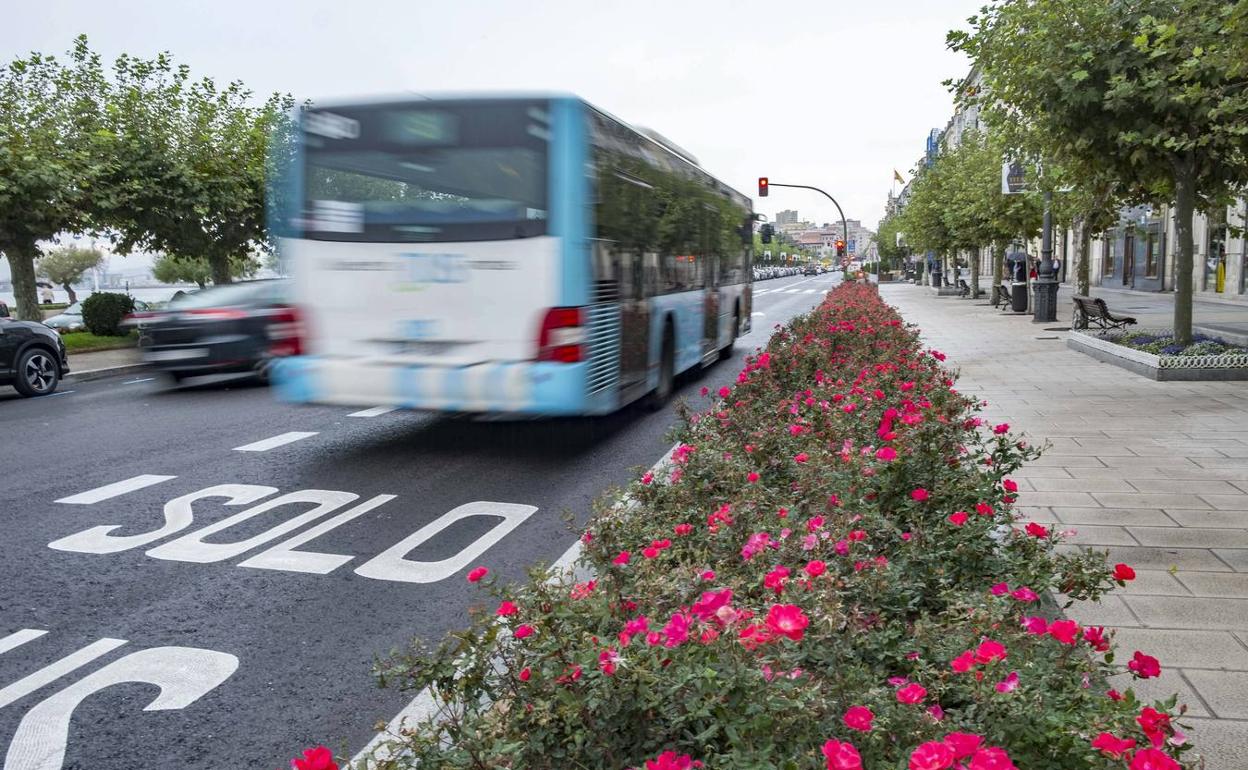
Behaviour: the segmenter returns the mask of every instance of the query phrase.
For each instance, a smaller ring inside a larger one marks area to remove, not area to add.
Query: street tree
[[[1160,205],[1173,201],[1177,234],[1174,319],[1174,335],[1179,342],[1191,341],[1193,269],[1193,216],[1197,208],[1209,210],[1225,205],[1248,184],[1248,90],[1244,86],[1248,55],[1244,0],[1141,0],[1137,2],[1090,3],[1080,0],[997,0],[970,21],[972,31],[950,33],[950,46],[969,55],[982,74],[984,89],[976,97],[994,126],[1016,124],[1039,141],[1032,147],[1076,177],[1090,177],[1099,187],[1089,197]]]
[[[63,245],[51,249],[37,262],[38,274],[64,289],[71,304],[78,300],[73,284],[77,283],[87,271],[99,267],[104,259],[104,254],[96,247],[83,247],[72,245]]]
[[[9,263],[19,319],[42,320],[37,298],[35,261],[40,254],[38,244],[66,231],[77,231],[89,226],[101,170],[107,156],[100,148],[99,119],[103,78],[99,58],[88,49],[86,38],[79,38],[65,60],[37,53],[17,58],[0,70],[0,249]]]
[[[164,254],[156,258],[153,263],[153,278],[166,284],[194,283],[202,290],[213,278],[213,268],[207,258]],[[260,265],[259,261],[249,255],[231,258],[230,271],[231,278],[251,277]]]
[[[962,135],[959,145],[942,153],[937,162],[942,165],[945,178],[943,218],[953,242],[970,253],[972,290],[978,292],[979,255],[984,247],[992,247],[994,286],[1002,281],[1005,250],[1009,243],[1017,238],[1028,239],[1037,234],[1041,226],[1042,210],[1036,193],[1004,194],[1001,185],[1001,165],[1005,152],[1002,140],[976,131],[968,131]],[[994,292],[993,301],[998,301]]]
[[[268,244],[265,227],[265,188],[270,136],[290,112],[291,98],[276,93],[257,105],[251,92],[237,81],[220,88],[209,78],[193,80],[186,65],[176,66],[167,53],[148,60],[122,56],[114,63],[114,96],[109,113],[109,129],[114,143],[114,186],[123,192],[112,198],[109,221],[120,234],[119,245],[123,250],[143,247],[185,260],[206,259],[214,283],[227,283],[245,273],[237,268],[251,266],[253,251]]]
[[[943,215],[945,203],[945,169],[938,155],[931,165],[926,165],[920,168],[910,183],[910,195],[900,217],[900,229],[908,246],[918,252],[929,252],[941,258],[956,247]]]
[[[876,247],[882,270],[892,269],[901,265],[905,255],[905,248],[899,244],[898,236],[901,232],[901,217],[896,211],[885,216],[877,226]]]

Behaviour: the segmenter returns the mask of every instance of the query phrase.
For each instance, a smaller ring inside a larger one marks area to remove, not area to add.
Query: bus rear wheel
[[[732,333],[730,339],[726,345],[719,350],[719,357],[720,361],[730,359],[734,351],[737,338],[740,334],[741,330],[740,311],[738,305],[734,311]]]
[[[652,410],[657,411],[663,408],[670,400],[674,390],[675,368],[674,359],[674,342],[670,326],[665,331],[661,351],[658,382],[655,388],[650,394],[648,400],[648,407]]]

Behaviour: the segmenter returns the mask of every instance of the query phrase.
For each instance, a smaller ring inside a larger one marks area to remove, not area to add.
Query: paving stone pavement
[[[1069,546],[1107,549],[1112,560],[1128,563],[1137,570],[1137,580],[1098,603],[1079,603],[1067,612],[1074,620],[1115,628],[1122,659],[1138,649],[1160,658],[1163,677],[1132,683],[1141,698],[1168,696],[1176,691],[1189,708],[1190,733],[1209,770],[1248,770],[1248,382],[1155,382],[1066,348],[1063,323],[1035,324],[1029,316],[1005,316],[984,301],[933,296],[928,289],[907,284],[883,284],[880,295],[921,328],[926,342],[948,355],[947,363],[960,371],[959,390],[989,402],[984,415],[994,422],[1007,422],[1035,444],[1052,444],[1042,458],[1018,472],[1020,510],[1033,520],[1058,524],[1077,531]]]

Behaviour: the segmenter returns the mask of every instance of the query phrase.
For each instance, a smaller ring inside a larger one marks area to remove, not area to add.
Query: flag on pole
[[[904,184],[904,180],[898,171],[895,168],[894,172],[894,176],[895,180],[899,183]]]

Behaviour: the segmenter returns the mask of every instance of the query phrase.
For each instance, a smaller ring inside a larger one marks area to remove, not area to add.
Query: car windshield
[[[81,300],[72,304],[65,309],[62,313],[69,315],[81,315],[82,309],[82,305]]]
[[[281,295],[281,283],[276,281],[263,281],[231,284],[186,294],[170,301],[167,307],[172,310],[182,310],[245,305],[267,301],[278,301]]]

